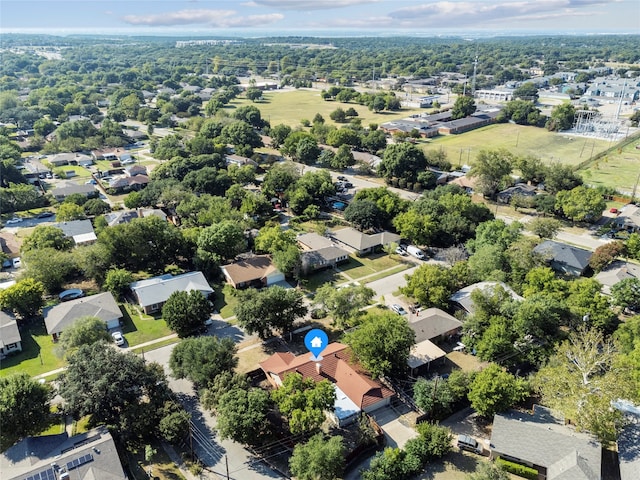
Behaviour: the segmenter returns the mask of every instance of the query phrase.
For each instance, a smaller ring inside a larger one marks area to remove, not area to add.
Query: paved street
[[[215,418],[202,408],[199,403],[191,382],[183,379],[178,380],[171,377],[168,363],[174,344],[145,353],[145,360],[156,362],[163,366],[168,377],[171,389],[176,392],[186,409],[191,413],[194,429],[192,437],[193,447],[197,455],[202,461],[213,473],[203,477],[213,479],[226,478],[226,461],[228,462],[229,478],[238,480],[271,479],[283,477],[254,458],[242,445],[229,440],[221,441],[215,431]]]

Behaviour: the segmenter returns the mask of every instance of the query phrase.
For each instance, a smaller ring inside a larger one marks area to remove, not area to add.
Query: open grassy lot
[[[640,173],[640,149],[636,149],[636,145],[640,144],[640,137],[635,141],[624,147],[606,155],[602,158],[595,161],[584,170],[579,171],[585,183],[596,186],[606,186],[613,187],[620,192],[632,192],[636,182]]]
[[[64,361],[60,356],[56,355],[56,346],[53,341],[51,336],[47,334],[43,321],[21,328],[22,346],[22,352],[12,355],[4,359],[0,362],[0,376],[4,377],[19,372],[23,372],[33,376],[57,369],[64,365]]]
[[[271,125],[284,124],[294,127],[300,125],[300,120],[305,119],[311,121],[316,113],[320,113],[328,124],[335,124],[329,117],[330,113],[340,107],[345,110],[352,107],[357,111],[364,127],[372,122],[378,124],[397,119],[406,117],[413,113],[424,112],[424,109],[403,109],[397,112],[390,112],[374,113],[365,106],[354,103],[343,103],[321,100],[320,91],[314,90],[301,89],[284,92],[265,92],[263,101],[254,103],[244,98],[238,98],[233,100],[230,107],[225,107],[228,111],[244,105],[254,105],[260,109],[262,117],[270,121]]]
[[[586,160],[591,156],[603,151],[609,146],[607,141],[581,138],[549,132],[546,129],[507,123],[490,125],[485,127],[458,135],[438,136],[421,144],[425,150],[442,149],[446,152],[449,160],[454,166],[465,164],[473,164],[478,153],[483,149],[491,149],[504,148],[519,156],[531,155],[539,157],[546,162],[559,161],[565,164],[576,165]]]
[[[123,333],[127,341],[128,346],[133,346],[172,334],[173,333],[162,318],[144,314],[137,306],[126,303],[121,306],[123,314]]]
[[[215,293],[214,309],[218,311],[223,319],[224,319],[234,316],[233,310],[239,300],[235,290],[232,286],[226,284],[223,286],[221,285],[214,287]]]

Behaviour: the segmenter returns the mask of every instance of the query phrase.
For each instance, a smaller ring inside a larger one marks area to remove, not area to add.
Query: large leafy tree
[[[280,412],[288,421],[289,429],[292,434],[308,433],[316,430],[322,425],[326,418],[324,412],[332,410],[334,405],[336,394],[333,384],[326,379],[316,383],[313,379],[303,378],[301,374],[294,372],[286,375],[280,387],[272,392],[272,397]]]
[[[0,378],[0,450],[4,451],[22,438],[39,433],[46,428],[50,417],[50,401],[52,393],[49,387],[41,384],[24,372],[10,376]]]
[[[28,319],[38,314],[40,310],[44,305],[44,300],[43,296],[45,291],[44,285],[40,282],[31,278],[26,278],[19,281],[15,284],[1,291],[0,292],[0,306],[12,310],[23,319]]]
[[[327,439],[322,433],[318,433],[310,438],[305,444],[297,444],[294,448],[293,453],[289,461],[291,472],[298,480],[334,480],[342,477],[345,465],[345,448],[342,436],[331,436]]]
[[[160,418],[161,408],[168,399],[168,388],[163,370],[158,364],[146,364],[142,358],[132,353],[121,353],[102,341],[82,346],[70,356],[67,370],[60,376],[59,393],[64,399],[67,411],[77,416],[91,415],[93,424],[104,424],[115,427],[125,440],[147,437],[155,433]]]
[[[350,203],[344,211],[344,216],[345,220],[351,223],[359,230],[363,231],[381,227],[384,221],[384,215],[373,201],[364,199],[366,200],[355,200]]]
[[[288,247],[296,245],[296,238],[295,233],[291,230],[284,230],[278,225],[267,225],[260,229],[254,243],[255,248],[258,252],[269,253],[273,253],[277,251],[284,250]]]
[[[180,338],[191,335],[204,327],[204,323],[212,313],[213,307],[206,297],[200,291],[194,290],[188,291],[177,291],[171,294],[165,303],[162,308],[162,317],[170,328],[177,333]]]
[[[220,373],[232,371],[237,365],[236,348],[232,339],[228,338],[219,339],[211,336],[185,339],[173,349],[170,358],[169,365],[175,378],[187,378],[199,387],[208,386]]]
[[[551,239],[554,238],[562,227],[562,223],[558,220],[554,218],[536,217],[527,222],[527,229],[542,239],[543,238]]]
[[[624,309],[629,309],[633,311],[637,311],[640,310],[640,279],[633,277],[635,278],[627,278],[622,280],[611,287],[612,303]]]
[[[403,294],[415,299],[426,307],[446,308],[448,304],[449,298],[456,288],[456,280],[450,269],[438,265],[424,264],[414,271],[412,275],[408,277],[407,286],[400,288]]]
[[[111,342],[112,338],[106,328],[105,322],[99,318],[90,316],[86,316],[75,320],[73,324],[62,332],[60,340],[60,345],[67,356],[71,354],[83,345],[89,345],[100,341],[107,342]]]
[[[69,237],[66,237],[62,230],[53,226],[39,225],[33,231],[24,241],[21,247],[21,251],[24,252],[31,250],[45,248],[53,248],[57,250],[68,250],[72,248],[74,244],[73,239]]]
[[[229,391],[236,389],[248,390],[251,386],[248,377],[243,374],[235,374],[231,371],[227,370],[219,373],[209,382],[208,387],[200,390],[199,395],[201,404],[206,408],[213,411],[217,411],[218,406],[223,395]]]
[[[198,256],[204,257],[213,256],[218,262],[222,259],[229,259],[234,257],[246,249],[246,241],[242,226],[235,221],[227,220],[207,227],[200,232],[197,242],[198,248]]]
[[[476,158],[476,162],[469,173],[470,177],[477,177],[476,189],[486,197],[494,198],[499,189],[507,185],[509,175],[512,171],[515,160],[513,155],[509,152],[503,149],[497,150],[481,150]]]
[[[300,178],[300,172],[297,165],[292,162],[284,162],[273,165],[265,175],[262,187],[263,192],[268,196],[273,197],[278,197],[282,195],[291,188],[293,188]]]
[[[418,173],[424,171],[427,165],[426,158],[423,151],[411,143],[396,143],[388,146],[385,150],[383,158],[378,167],[378,173],[389,182],[393,178],[402,178],[412,182],[416,180]]]
[[[602,213],[606,207],[606,202],[601,193],[594,189],[583,186],[578,186],[569,191],[559,191],[556,195],[556,209],[562,212],[564,216],[574,221],[581,222],[595,222],[601,217]]]
[[[625,249],[624,243],[618,240],[614,241],[598,246],[589,260],[589,266],[597,273],[601,271],[614,261],[615,261],[617,257],[622,255]]]
[[[240,325],[250,333],[257,333],[263,340],[271,337],[276,332],[283,333],[292,330],[294,321],[307,313],[307,308],[303,300],[303,295],[299,291],[275,285],[267,289],[261,290],[249,289],[238,293],[239,301],[234,309],[234,313]]]
[[[260,443],[262,437],[268,430],[267,414],[271,408],[271,401],[267,392],[259,388],[244,389],[240,388],[234,388],[221,396],[217,410],[217,429],[221,439],[230,438],[240,443],[252,445]]]
[[[367,316],[359,328],[346,334],[343,339],[351,348],[355,356],[370,373],[377,377],[392,374],[401,374],[406,371],[410,350],[415,343],[415,334],[405,318],[390,312]]]
[[[542,403],[561,412],[581,429],[589,430],[602,441],[612,441],[616,439],[622,425],[622,416],[620,412],[610,408],[611,402],[620,398],[637,401],[640,393],[637,384],[637,375],[633,375],[633,366],[616,362],[617,356],[613,343],[598,330],[581,325],[571,332],[567,341],[563,342],[549,361],[534,377],[533,385],[542,398]]]
[[[466,117],[472,114],[476,111],[476,107],[475,102],[473,97],[469,96],[461,96],[463,95],[457,97],[451,112],[454,120]]]
[[[25,266],[24,276],[35,280],[41,282],[47,292],[54,293],[60,290],[65,281],[69,280],[77,271],[76,259],[73,253],[65,251],[59,251],[52,248],[44,248],[28,251],[22,256],[22,260]]]
[[[115,268],[107,271],[104,284],[104,288],[111,292],[116,299],[121,300],[124,296],[130,285],[134,279],[132,273],[124,269]]]
[[[468,397],[471,402],[472,407],[482,416],[488,418],[492,418],[494,414],[505,411],[525,399],[529,392],[527,383],[522,379],[517,378],[509,373],[502,370],[498,365],[492,364],[477,374],[471,383]]]
[[[317,290],[313,301],[314,305],[327,310],[332,317],[337,325],[342,327],[355,324],[357,319],[361,313],[361,309],[368,305],[375,294],[373,290],[363,285],[352,286],[348,286],[338,289],[329,284],[325,284]]]
[[[556,106],[553,109],[550,117],[546,124],[546,128],[550,131],[558,131],[567,130],[571,128],[573,124],[575,116],[575,108],[572,104],[567,102]]]

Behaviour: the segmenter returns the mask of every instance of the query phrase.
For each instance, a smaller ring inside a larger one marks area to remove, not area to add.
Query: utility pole
[[[473,74],[471,90],[471,96],[473,97],[475,96],[476,82],[477,65],[478,61],[478,55],[476,55],[475,58],[474,63]]]
[[[225,456],[226,474],[227,480],[230,480],[229,473],[228,461],[228,457],[226,454]]]

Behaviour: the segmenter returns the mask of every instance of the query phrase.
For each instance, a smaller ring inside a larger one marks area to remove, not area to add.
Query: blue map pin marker
[[[312,354],[311,361],[319,361],[323,359],[320,354],[327,346],[329,342],[327,334],[323,330],[317,329],[313,329],[308,332],[305,337],[304,343],[307,348]]]

